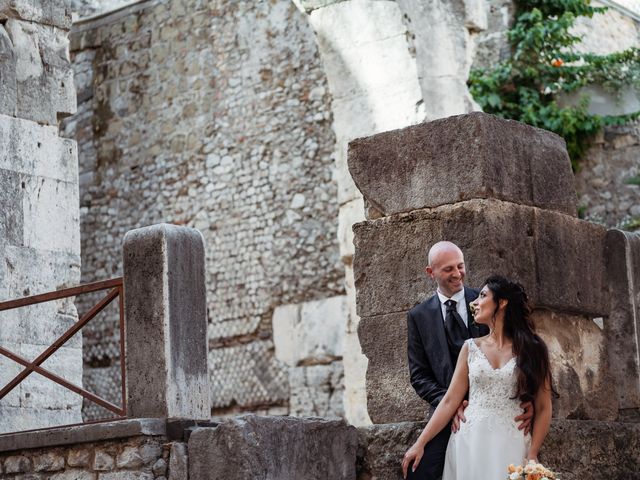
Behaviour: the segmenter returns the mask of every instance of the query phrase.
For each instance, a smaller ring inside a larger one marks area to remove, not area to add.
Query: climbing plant
[[[574,105],[558,103],[559,96],[568,94],[590,84],[600,85],[607,91],[619,96],[623,87],[631,86],[640,92],[640,50],[635,48],[606,55],[580,53],[576,48],[582,38],[570,32],[578,17],[591,17],[604,12],[607,7],[591,7],[589,0],[516,0],[515,24],[507,33],[512,50],[511,57],[489,69],[473,69],[470,75],[469,84],[471,93],[483,110],[504,118],[517,120],[555,132],[565,139],[573,167],[577,169],[593,135],[605,125],[626,123],[640,116],[640,112],[628,115],[602,117],[588,113],[589,97],[585,95]]]

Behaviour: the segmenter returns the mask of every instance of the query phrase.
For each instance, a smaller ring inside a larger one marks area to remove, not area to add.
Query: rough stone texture
[[[640,219],[640,166],[637,159],[640,154],[640,124],[634,123],[625,126],[607,127],[602,135],[598,137],[581,162],[581,166],[575,177],[576,189],[579,197],[578,204],[582,215],[589,220],[604,224],[610,227],[628,228],[631,221]]]
[[[571,175],[571,168],[564,140],[555,134],[517,122],[482,113],[474,113],[442,119],[407,128],[356,140],[349,144],[349,168],[356,184],[368,202],[384,215],[443,205],[476,198],[494,198],[553,210],[572,215],[576,213],[576,198]]]
[[[168,480],[188,480],[188,469],[189,467],[187,445],[179,442],[173,442],[171,445]]]
[[[410,383],[407,359],[407,332],[406,313],[396,313],[382,316],[362,318],[358,327],[358,334],[363,353],[368,359],[366,378],[367,404],[367,410],[372,421],[377,424],[413,420],[421,420],[426,418],[430,410],[430,406],[416,394]]]
[[[560,478],[568,480],[578,480],[596,478],[606,480],[616,480],[622,478],[637,478],[637,467],[640,463],[640,424],[610,422],[554,420],[549,434],[543,446],[540,456],[541,461],[560,474]],[[357,480],[379,479],[384,480],[398,480],[402,479],[401,464],[402,456],[418,436],[424,424],[410,422],[372,426],[358,429],[358,455]]]
[[[196,429],[189,438],[189,477],[201,480],[246,480],[258,478],[303,478],[307,480],[350,479],[355,478],[355,463],[357,439],[356,429],[347,425],[342,421],[332,421],[320,419],[305,419],[244,416],[222,423],[216,427]]]
[[[288,305],[277,307],[274,312],[273,321],[273,330],[276,358],[290,366],[324,364],[342,358],[344,349],[344,337],[346,330],[345,321],[348,315],[346,297],[340,296],[297,305]]]
[[[2,114],[13,115],[40,123],[57,125],[58,117],[70,115],[76,111],[76,99],[72,68],[70,62],[68,32],[56,28],[11,18],[0,28],[6,30],[16,63],[8,65],[8,69],[15,68],[15,94],[16,98],[14,110],[1,110]],[[9,80],[11,83],[13,76],[9,75]]]
[[[479,285],[489,274],[497,272],[518,279],[526,288],[535,307],[559,308],[580,313],[601,316],[608,312],[604,258],[604,228],[563,214],[495,200],[472,200],[453,205],[421,210],[354,225],[356,250],[361,253],[355,256],[354,266],[359,316],[371,316],[407,310],[426,298],[432,284],[425,283],[426,247],[445,238],[459,244],[466,256],[468,285]],[[477,242],[480,238],[491,239],[491,242]]]
[[[611,370],[614,378],[613,385],[616,391],[620,408],[640,411],[640,373],[639,356],[640,288],[640,234],[627,233],[617,230],[609,230],[606,237],[607,255],[606,260],[611,311],[604,323]]]
[[[343,295],[343,272],[334,228],[338,210],[332,171],[335,137],[331,129],[330,97],[312,32],[301,12],[288,0],[272,2],[171,1],[143,3],[133,13],[77,24],[73,40],[80,106],[78,115],[66,122],[64,132],[79,141],[83,246],[83,282],[121,273],[120,242],[126,230],[163,221],[201,229],[208,248],[206,267],[210,349],[209,359],[214,409],[251,408],[288,404],[288,367],[275,359],[270,322],[276,307]],[[85,357],[85,366],[118,369],[115,316],[92,325]],[[89,380],[105,393],[116,380],[111,377],[101,380],[97,375]]]
[[[537,331],[544,340],[549,349],[554,385],[560,396],[554,399],[554,416],[559,418],[616,421],[619,417],[619,401],[612,393],[612,385],[616,381],[608,361],[613,352],[601,324],[588,317],[559,313],[546,310],[538,310],[532,315]],[[634,381],[630,378],[624,381]]]
[[[9,446],[10,454],[0,447],[0,472],[7,474],[1,478],[28,480],[98,480],[102,479],[123,480],[153,480],[154,478],[167,480],[163,471],[154,472],[154,466],[171,460],[172,451],[162,448],[168,440],[166,436],[151,435],[138,431],[132,431],[125,435],[117,423],[102,425],[104,439],[91,442],[76,443],[70,439],[65,445],[52,448],[46,447],[46,440],[43,445],[35,444],[29,448],[21,448],[16,452],[14,446]],[[90,431],[89,426],[81,426],[74,429]],[[139,461],[130,461],[136,457]],[[119,461],[127,458],[127,462]]]
[[[39,125],[32,121],[0,115],[0,177],[3,211],[0,217],[3,263],[0,273],[1,278],[0,297],[4,300],[42,293],[77,284],[79,279],[79,230],[77,168],[75,142],[59,138],[55,127]],[[0,410],[0,431],[7,432],[78,422],[81,397],[36,374],[32,374],[3,400]],[[79,318],[77,311],[70,298],[3,312],[0,316],[3,326],[0,336],[1,345],[29,360],[33,360]],[[81,340],[78,335],[46,361],[42,366],[74,383],[81,384],[82,372],[80,357]],[[0,360],[0,382],[3,386],[23,369],[16,363],[2,356]]]
[[[207,365],[206,294],[204,264],[205,255],[202,235],[197,230],[173,225],[161,224],[129,231],[125,237],[123,250],[125,281],[125,306],[127,314],[126,343],[137,347],[128,351],[127,374],[128,414],[132,416],[206,419],[210,417],[209,380]]]
[[[344,418],[345,414],[343,401],[344,391],[344,370],[341,362],[333,362],[327,365],[315,365],[290,368],[290,414],[298,416],[314,416],[326,418]]]
[[[65,0],[48,0],[45,2],[38,0],[0,0],[0,20],[12,18],[20,19],[32,22],[54,26],[62,29],[69,30],[71,26],[71,13]]]

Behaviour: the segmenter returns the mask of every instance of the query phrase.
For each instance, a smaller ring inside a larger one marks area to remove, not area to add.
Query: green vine
[[[605,125],[622,124],[640,118],[640,112],[626,115],[604,117],[588,113],[589,97],[584,95],[573,105],[558,102],[559,96],[574,92],[586,85],[596,84],[601,86],[607,91],[619,96],[623,87],[631,86],[640,92],[640,50],[635,48],[607,55],[600,55],[579,53],[576,48],[582,38],[570,32],[578,16],[590,17],[607,11],[605,7],[592,7],[588,0],[518,0],[514,26],[508,32],[508,39],[512,48],[512,57],[490,69],[475,69],[470,73],[469,86],[472,95],[485,112],[494,114],[502,118],[513,119],[555,132],[565,139],[574,170],[578,168],[578,163],[589,146],[591,138]]]

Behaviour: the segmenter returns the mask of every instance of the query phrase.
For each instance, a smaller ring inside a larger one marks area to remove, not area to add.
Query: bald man
[[[465,266],[463,253],[457,245],[446,240],[433,245],[429,251],[426,274],[437,283],[437,293],[408,312],[408,355],[411,384],[419,396],[436,408],[450,384],[461,347],[466,339],[480,337],[489,333],[486,326],[473,324],[469,304],[479,295],[479,290],[464,287]],[[424,455],[415,473],[410,466],[408,478],[416,480],[436,480],[441,478],[444,465],[446,449],[452,428],[444,428],[425,448]],[[457,416],[463,417],[464,406],[460,407]]]

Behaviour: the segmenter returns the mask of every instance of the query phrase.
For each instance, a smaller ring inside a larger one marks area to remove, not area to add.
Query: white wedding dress
[[[514,420],[522,412],[519,399],[512,399],[516,386],[516,359],[513,358],[501,368],[495,370],[472,338],[467,343],[469,351],[468,357],[469,377],[469,403],[465,411],[466,422],[462,423],[459,431],[451,436],[447,447],[443,480],[504,480],[508,477],[507,468],[509,464],[522,465],[530,443],[530,435],[524,435]]]

